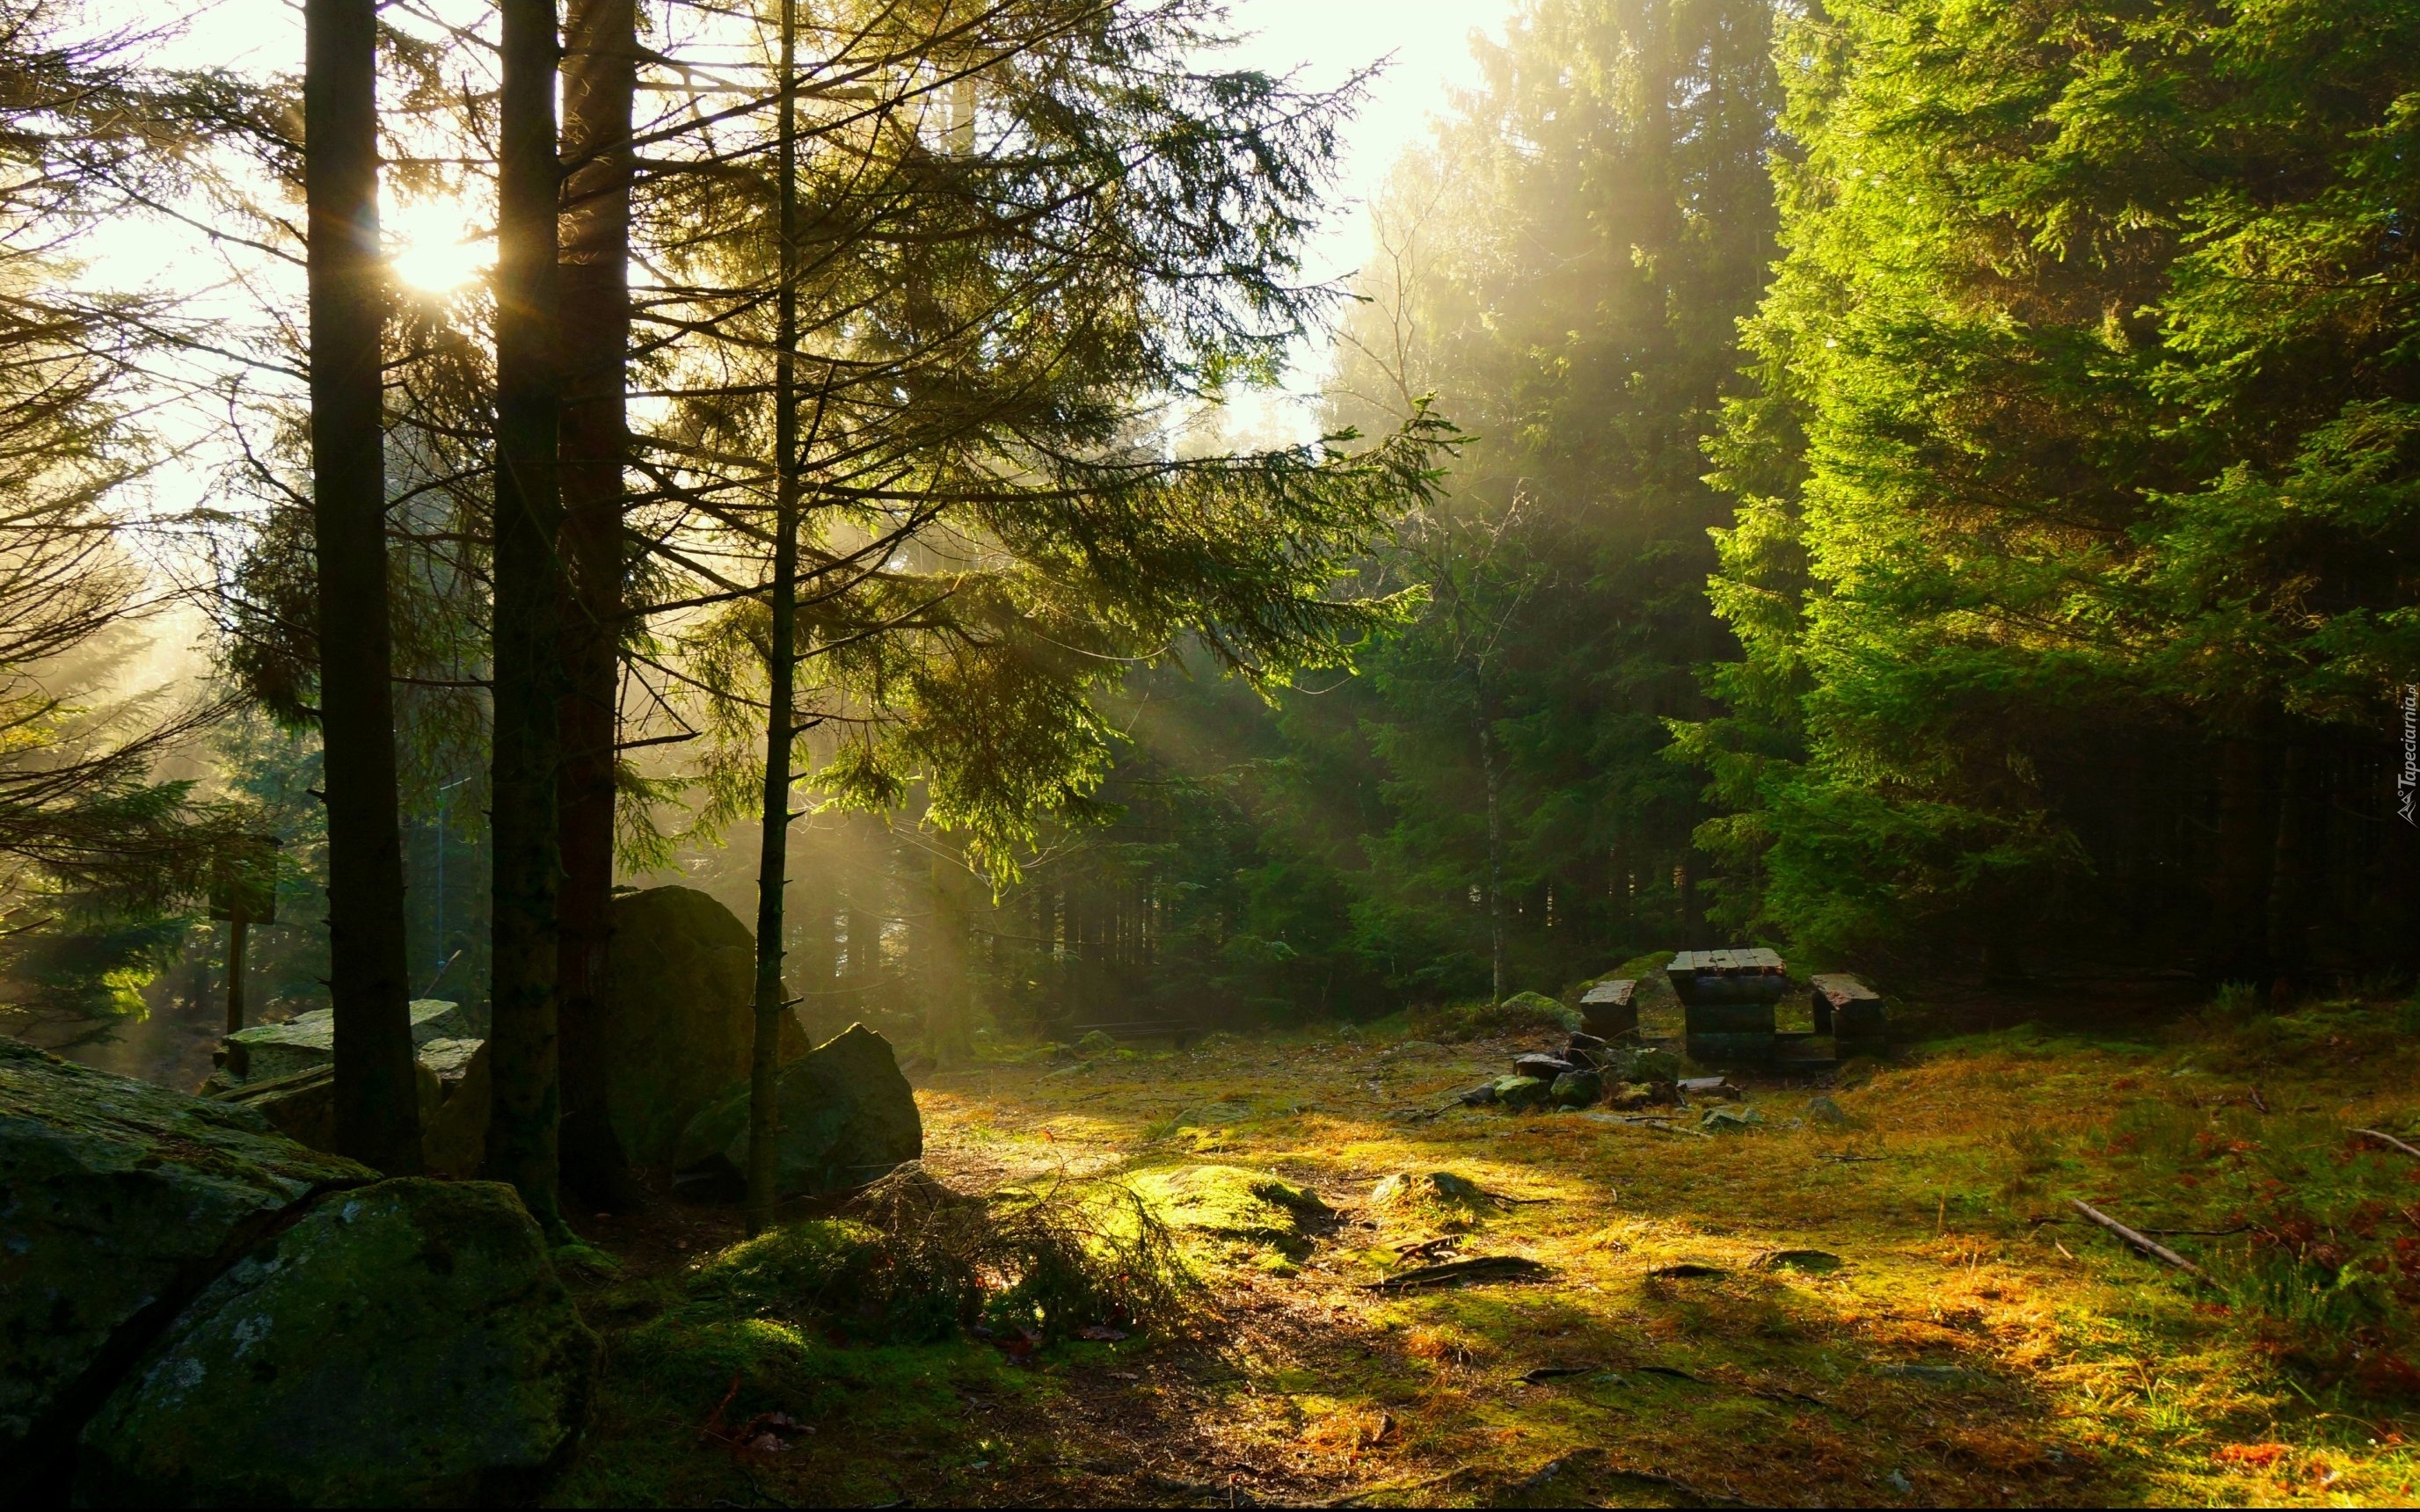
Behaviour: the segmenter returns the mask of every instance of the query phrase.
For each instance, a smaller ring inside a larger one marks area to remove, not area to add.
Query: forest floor
[[[1450,1105],[1452,1096],[1549,1037],[1443,1045],[1407,1040],[1402,1027],[1215,1041],[1184,1053],[995,1060],[922,1086],[929,1171],[959,1189],[1206,1162],[1269,1171],[1316,1191],[1335,1211],[1296,1256],[1233,1242],[1193,1246],[1203,1289],[1191,1318],[1142,1322],[1125,1342],[1052,1344],[1022,1357],[974,1339],[911,1347],[850,1346],[764,1318],[680,1324],[678,1288],[738,1234],[727,1213],[681,1206],[582,1226],[624,1269],[582,1283],[586,1313],[613,1342],[596,1440],[554,1496],[562,1504],[1801,1505],[2412,1504],[2419,1471],[2420,1375],[2410,1364],[2420,1280],[2420,1162],[2354,1130],[2415,1136],[2420,1080],[2411,1009],[2342,1002],[2283,1016],[2190,1017],[2131,1032],[2122,1008],[2060,1014],[2095,1034],[2023,1026],[1931,1040],[1812,1087],[1741,1079],[1761,1125],[1714,1136],[1580,1111],[1529,1116]],[[1404,1243],[1456,1234],[1461,1253],[1541,1261],[1542,1276],[1409,1293],[1377,1289]],[[1373,1184],[1394,1173],[1453,1172],[1509,1200],[1472,1216],[1373,1206]],[[2147,1230],[2205,1268],[2207,1281],[2136,1256],[2070,1208],[2074,1196]],[[705,1431],[771,1412],[788,1425],[752,1451]]]

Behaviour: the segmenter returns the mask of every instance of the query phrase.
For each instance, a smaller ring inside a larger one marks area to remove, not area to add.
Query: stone
[[[1739,1088],[1722,1075],[1682,1079],[1677,1084],[1683,1095],[1702,1100],[1736,1100],[1742,1095]]]
[[[467,1062],[459,1082],[433,1115],[425,1119],[423,1126],[424,1168],[431,1175],[462,1179],[476,1177],[483,1164],[488,1127],[492,1107],[492,1084],[485,1041]]]
[[[286,1077],[244,1081],[213,1095],[214,1100],[259,1112],[283,1134],[312,1149],[334,1152],[335,1145],[334,1065],[330,1062]],[[436,1116],[443,1098],[441,1083],[425,1061],[415,1065],[415,1083],[424,1131]]]
[[[675,886],[618,894],[612,901],[608,989],[600,1000],[598,1028],[612,1128],[631,1165],[659,1168],[673,1162],[681,1134],[705,1105],[748,1076],[754,1036],[754,944],[752,934],[726,906],[700,890]],[[783,1014],[783,1060],[794,1059],[808,1047],[792,1013]]]
[[[1657,1104],[1656,1089],[1652,1085],[1641,1083],[1625,1083],[1619,1085],[1606,1100],[1608,1105],[1616,1110],[1632,1111]]]
[[[1371,1205],[1383,1211],[1412,1207],[1450,1210],[1470,1213],[1493,1211],[1498,1204],[1479,1183],[1451,1172],[1435,1171],[1418,1174],[1399,1172],[1381,1179],[1373,1189]]]
[[[1594,1071],[1573,1071],[1559,1076],[1551,1085],[1551,1097],[1556,1105],[1567,1107],[1583,1107],[1596,1103],[1602,1095],[1604,1088],[1602,1076]]]
[[[578,1442],[603,1351],[551,1267],[542,1233],[507,1185],[404,1178],[324,1198],[297,1223],[262,1242],[202,1291],[103,1403],[78,1439],[76,1498],[82,1504],[411,1506],[482,1504],[533,1500]]]
[[[1497,1097],[1496,1082],[1487,1082],[1464,1090],[1456,1095],[1455,1101],[1462,1105],[1481,1106],[1494,1103]]]
[[[1533,1077],[1551,1083],[1556,1077],[1582,1068],[1562,1057],[1541,1053],[1528,1053],[1514,1057],[1512,1066],[1512,1075]]]
[[[1495,1085],[1496,1101],[1508,1108],[1517,1109],[1545,1105],[1551,1099],[1551,1082],[1532,1076],[1515,1075],[1500,1079]]]
[[[1095,1029],[1086,1033],[1076,1042],[1075,1049],[1079,1056],[1090,1057],[1113,1054],[1120,1048],[1119,1041],[1106,1031]]]
[[[855,1190],[922,1156],[921,1120],[914,1097],[886,1038],[861,1025],[856,1025],[782,1070],[776,1088],[781,1127],[776,1181],[780,1196],[825,1196]],[[680,1136],[674,1161],[676,1179],[694,1191],[736,1194],[744,1188],[748,1149],[749,1086],[744,1080],[702,1109]]]
[[[1847,1113],[1829,1096],[1819,1095],[1810,1099],[1806,1107],[1805,1116],[1808,1124],[1821,1127],[1843,1129],[1860,1127],[1860,1121]]]
[[[432,1039],[419,1047],[416,1059],[438,1080],[442,1099],[450,1099],[467,1075],[470,1064],[486,1041],[482,1039],[465,1038]]]
[[[258,1026],[229,1036],[223,1041],[221,1076],[212,1079],[224,1088],[249,1081],[282,1078],[334,1063],[334,1010],[321,1009],[302,1013],[285,1023]],[[476,1038],[480,1031],[473,1015],[459,1004],[437,999],[420,999],[411,1002],[411,1033],[415,1050],[438,1039]]]
[[[1215,1165],[1143,1171],[1128,1178],[1125,1184],[1168,1227],[1232,1240],[1274,1244],[1289,1252],[1304,1248],[1306,1226],[1328,1215],[1331,1210],[1314,1192],[1264,1172]]]
[[[1523,991],[1504,999],[1504,1005],[1528,1009],[1559,1025],[1567,1030],[1578,1030],[1584,1026],[1580,1013],[1565,1007],[1555,998],[1533,991]]]
[[[304,1149],[278,1134],[263,1115],[76,1065],[0,1037],[0,1501],[54,1469],[75,1428],[145,1342],[185,1301],[291,1211],[320,1193],[375,1182],[377,1174],[355,1163]]]
[[[1761,1114],[1752,1108],[1721,1106],[1708,1109],[1701,1118],[1699,1126],[1704,1132],[1715,1134],[1742,1132],[1761,1125],[1764,1121]]]

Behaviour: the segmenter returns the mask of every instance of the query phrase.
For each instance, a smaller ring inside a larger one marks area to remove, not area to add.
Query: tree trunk
[[[1502,1002],[1506,995],[1505,929],[1503,885],[1503,841],[1499,778],[1494,742],[1483,710],[1475,721],[1484,784],[1485,818],[1488,850],[1488,876],[1486,895],[1490,935],[1491,1001]]]
[[[318,609],[319,696],[328,841],[331,989],[334,1016],[334,1130],[337,1150],[390,1174],[420,1169],[420,1129],[410,1019],[402,850],[398,812],[385,544],[381,357],[384,295],[378,225],[374,0],[307,0],[304,118],[307,185],[311,432]]]
[[[625,612],[624,479],[627,457],[626,374],[630,320],[628,276],[633,156],[630,140],[636,69],[635,0],[570,0],[563,75],[565,175],[560,283],[564,400],[559,453],[563,506],[561,546],[567,590],[562,619],[562,663],[569,686],[559,705],[562,747],[559,826],[563,869],[558,951],[563,1177],[597,1206],[626,1207],[635,1196],[609,1107],[602,1028],[613,888],[620,635]]]
[[[971,1056],[970,1020],[970,878],[964,866],[954,856],[938,851],[931,861],[932,910],[933,924],[925,953],[928,1052],[939,1067],[962,1063]]]
[[[561,509],[557,474],[559,381],[555,297],[559,191],[554,97],[558,45],[553,0],[502,0],[498,261],[496,276],[497,412],[493,591],[492,1028],[489,1048],[494,1100],[486,1149],[485,1174],[516,1186],[528,1209],[551,1232],[561,1229],[555,1205],[559,1103],[557,1070],[557,905],[561,867],[557,810],[562,580],[556,555]]]
[[[752,1050],[746,1225],[752,1238],[773,1221],[780,1125],[777,1094],[781,1016],[786,1008],[783,992],[783,913],[792,779],[791,753],[797,732],[795,684],[796,579],[800,483],[795,364],[797,317],[795,0],[783,0],[778,116],[777,208],[778,271],[774,391],[775,423],[775,518],[767,665],[768,692],[759,861],[753,1044]]]
[[[2305,932],[2309,918],[2308,899],[2319,882],[2315,868],[2313,778],[2317,762],[2306,739],[2288,736],[2279,772],[2276,825],[2267,903],[2266,934],[2272,1001],[2280,1012],[2289,1008],[2306,975]]]
[[[2203,972],[2213,981],[2264,982],[2268,978],[2266,904],[2273,845],[2269,744],[2256,733],[2228,737],[2222,746],[2217,844]]]

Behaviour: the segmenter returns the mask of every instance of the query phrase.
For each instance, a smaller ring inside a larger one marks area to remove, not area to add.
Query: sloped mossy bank
[[[563,1505],[697,1504],[766,1500],[840,1504],[982,1499],[975,1477],[1006,1471],[1061,1396],[1067,1373],[1186,1334],[1201,1306],[1200,1286],[1178,1232],[1152,1202],[1123,1182],[1047,1176],[971,1196],[913,1168],[892,1175],[826,1216],[799,1220],[741,1242],[729,1229],[690,1229],[676,1242],[698,1258],[599,1283],[582,1303],[613,1345],[591,1445],[550,1498]],[[709,1215],[663,1210],[659,1220],[699,1222]]]
[[[602,1350],[552,1269],[542,1234],[506,1186],[390,1179],[286,1139],[260,1114],[77,1067],[12,1041],[0,1040],[0,1338],[8,1341],[8,1368],[0,1373],[0,1458],[10,1504],[443,1505],[528,1499],[570,1455],[584,1421]]]

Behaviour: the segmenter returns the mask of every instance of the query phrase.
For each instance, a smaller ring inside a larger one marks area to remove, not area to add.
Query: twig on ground
[[[2112,1233],[2145,1256],[2156,1258],[2183,1271],[2205,1282],[2211,1279],[2205,1271],[2176,1252],[2099,1211],[2079,1198],[2071,1198],[2071,1204],[2089,1220]]]
[[[2394,1136],[2378,1130],[2361,1128],[2351,1131],[2357,1134],[2368,1137],[2404,1154],[2420,1159],[2420,1149]]]

